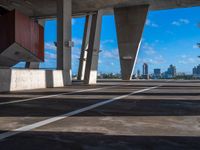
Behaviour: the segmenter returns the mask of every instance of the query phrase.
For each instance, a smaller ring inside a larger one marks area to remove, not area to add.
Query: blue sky
[[[198,24],[200,21],[200,7],[194,7],[192,8],[178,9],[159,11],[150,11],[148,15],[142,39],[142,42],[136,66],[135,71],[139,69],[142,70],[142,64],[145,62],[149,64],[149,70],[151,74],[154,68],[160,68],[164,72],[171,63],[177,66],[177,71],[182,72],[191,73],[192,69],[195,65],[200,64],[200,59],[196,56],[200,56],[200,49],[197,48],[196,43],[200,41],[200,28],[198,28]],[[117,41],[116,36],[116,30],[114,20],[114,16],[110,15],[111,16],[104,16],[103,21],[101,39],[101,50],[99,64],[99,72],[108,72],[119,73],[120,69],[118,51]],[[41,63],[41,68],[56,68],[56,49],[53,43],[56,39],[56,20],[46,21],[45,30],[45,48],[46,56],[45,63]],[[75,46],[73,49],[73,59],[72,66],[73,74],[76,74],[78,69],[78,64],[83,33],[85,18],[77,18],[73,20],[73,41],[75,42]]]

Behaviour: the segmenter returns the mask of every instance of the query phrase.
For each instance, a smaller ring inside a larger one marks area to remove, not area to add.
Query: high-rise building
[[[172,65],[170,65],[167,72],[168,78],[174,78],[176,75],[176,67]]]
[[[194,67],[193,70],[193,74],[194,76],[197,75],[197,67]]]
[[[200,65],[196,66],[193,68],[193,75],[194,77],[198,77],[199,79],[200,75]]]
[[[140,70],[137,70],[137,78],[140,78],[141,74],[140,75]]]
[[[145,63],[143,65],[143,75],[148,75],[148,65],[149,64]]]
[[[160,78],[161,76],[161,69],[154,69],[154,78]]]
[[[145,79],[149,79],[148,69],[148,65],[149,64],[145,63],[143,65],[143,73],[142,78]]]

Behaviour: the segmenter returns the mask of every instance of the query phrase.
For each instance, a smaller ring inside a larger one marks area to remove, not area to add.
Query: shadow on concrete
[[[53,71],[51,70],[46,70],[45,73],[46,87],[49,88],[53,88],[54,86],[54,82]]]
[[[12,69],[0,69],[0,90],[1,92],[0,93],[4,93],[8,91],[10,91],[11,87],[11,83],[12,73]]]
[[[172,92],[173,90],[168,91],[170,92],[155,92],[157,93],[153,92],[146,92],[134,94],[135,95],[150,96],[200,96],[200,92],[191,92],[189,91],[185,92],[187,91],[180,93],[176,92]]]
[[[115,117],[124,116],[181,116],[200,116],[200,100],[165,100],[167,99],[161,100],[138,100],[126,99],[124,100],[119,100],[94,109],[77,115],[75,116],[88,116],[86,117],[95,116],[99,117],[104,116],[117,116]],[[31,101],[13,104],[5,105],[0,106],[0,117],[48,117],[61,115],[76,110],[107,100],[107,98],[98,97],[96,98],[91,98],[87,97],[81,98],[74,98],[57,97],[51,98]]]
[[[0,142],[1,150],[17,150],[15,149],[24,150],[200,150],[200,137],[182,136],[184,137],[178,136],[143,136],[113,135],[109,135],[98,133],[62,132],[44,132],[30,131],[32,132],[27,132],[19,134],[11,138],[6,139]]]

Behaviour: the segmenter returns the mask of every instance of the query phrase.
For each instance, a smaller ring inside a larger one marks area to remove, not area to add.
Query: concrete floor
[[[134,81],[130,82],[110,81],[104,81],[95,86],[85,86],[75,85],[63,88],[48,89],[7,93],[0,94],[0,150],[200,150],[200,81]],[[63,118],[58,118],[61,114]]]

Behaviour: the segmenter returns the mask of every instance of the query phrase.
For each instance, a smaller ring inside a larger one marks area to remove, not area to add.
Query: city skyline
[[[200,29],[198,28],[198,24],[200,21],[200,17],[194,14],[200,14],[200,7],[192,7],[194,8],[174,9],[170,10],[154,11],[149,12],[142,39],[140,50],[138,55],[138,59],[135,67],[134,74],[139,70],[143,63],[149,63],[149,69],[152,74],[154,68],[161,68],[162,71],[170,65],[170,64],[174,64],[180,72],[184,72],[191,75],[191,68],[200,63],[200,59],[198,57],[200,54],[200,50],[197,45],[200,41],[199,34],[200,36]],[[102,30],[101,41],[101,50],[99,62],[99,67],[98,71],[108,73],[120,73],[120,67],[116,34],[116,30],[114,22],[114,15],[103,16]],[[54,44],[56,40],[56,20],[51,20],[46,22],[45,29],[45,42],[46,56],[45,63],[41,63],[41,68],[56,68],[56,48]],[[83,34],[85,18],[77,18],[72,20],[73,28],[73,40],[75,43],[75,47],[73,47],[72,56],[72,68],[73,74],[77,74],[78,66],[78,61],[80,57],[80,52]]]

